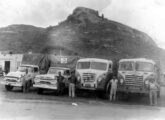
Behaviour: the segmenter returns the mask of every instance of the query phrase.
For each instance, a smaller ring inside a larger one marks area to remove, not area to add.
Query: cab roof
[[[85,62],[89,61],[100,62],[112,63],[112,61],[110,60],[97,58],[81,58],[83,59],[79,59],[78,62]]]
[[[33,65],[23,64],[20,66],[31,67],[39,67],[37,65]]]
[[[54,68],[58,69],[69,70],[70,70],[70,68],[64,67],[51,67],[48,69],[52,68],[56,69]]]
[[[157,64],[152,60],[144,58],[134,58],[132,59],[122,59],[118,62],[128,62],[126,61],[133,62],[148,62],[153,64]]]

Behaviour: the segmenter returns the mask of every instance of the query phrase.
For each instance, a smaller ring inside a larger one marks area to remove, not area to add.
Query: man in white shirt
[[[110,82],[111,86],[110,93],[110,100],[111,102],[113,98],[114,102],[116,100],[116,96],[117,86],[118,81],[114,75]]]
[[[154,81],[156,80],[152,78],[151,80],[150,78],[149,87],[150,92],[149,90],[150,101],[150,105],[157,105],[157,93],[159,85]]]

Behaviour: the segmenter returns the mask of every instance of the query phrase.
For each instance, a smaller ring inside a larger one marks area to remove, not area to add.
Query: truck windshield
[[[29,66],[20,66],[18,69],[18,71],[22,72],[26,72],[26,70],[27,68],[28,72],[32,72],[33,70],[33,68]]]
[[[65,69],[53,68],[50,68],[48,72],[48,74],[58,74],[60,71],[62,75],[70,75],[70,70],[68,69],[69,70]]]
[[[133,62],[121,62],[119,65],[119,70],[124,71],[132,71],[133,69]]]
[[[102,70],[106,70],[107,68],[107,63],[99,62],[79,62],[77,65],[77,69],[91,69]]]
[[[63,75],[63,70],[55,68],[50,68],[48,72],[48,74],[58,74],[60,71]]]
[[[91,69],[102,70],[106,70],[107,68],[107,63],[99,62],[91,62]]]
[[[152,63],[144,62],[137,62],[136,65],[136,71],[141,71],[152,72],[154,68],[154,65]]]
[[[78,62],[77,67],[77,69],[90,69],[90,62]]]

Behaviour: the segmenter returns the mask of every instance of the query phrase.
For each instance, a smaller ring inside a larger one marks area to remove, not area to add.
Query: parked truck
[[[11,91],[13,88],[14,87],[19,87],[23,89],[23,82],[24,76],[26,72],[26,70],[28,70],[29,78],[30,78],[28,82],[30,82],[30,86],[31,85],[34,83],[34,77],[39,74],[39,67],[36,65],[21,65],[18,69],[18,70],[14,72],[10,72],[6,75],[5,76],[3,80],[2,79],[1,84],[5,85],[5,87],[7,91]]]
[[[135,59],[122,59],[119,61],[118,76],[119,81],[118,88],[118,92],[128,93],[128,94],[132,93],[145,94],[149,94],[149,82],[150,78],[154,78],[159,85],[160,83],[160,68],[159,64],[155,62],[152,60],[147,59],[143,58],[137,58]],[[158,96],[160,96],[160,88],[158,88]]]
[[[78,57],[76,56],[64,56],[60,55],[60,56],[51,55],[47,55],[43,57],[40,63],[41,69],[48,69],[47,73],[45,74],[36,76],[34,82],[36,83],[33,86],[33,87],[38,88],[38,94],[44,93],[42,92],[45,90],[52,90],[56,91],[57,94],[62,93],[63,93],[63,89],[65,91],[68,87],[68,78],[69,78],[71,74],[71,70],[74,70],[75,68],[76,63],[78,59]],[[60,71],[63,77],[64,75],[64,80],[59,82],[63,83],[63,87],[62,88],[58,86],[57,79],[59,73]],[[42,73],[44,73],[43,71]]]
[[[68,86],[67,82],[68,84],[68,79],[70,76],[70,68],[58,67],[50,67],[47,73],[48,74],[38,75],[36,76],[34,80],[34,84],[33,87],[38,88],[38,94],[44,93],[42,92],[45,90],[51,90],[64,92],[62,91]],[[62,89],[61,87],[59,91],[59,88],[57,87],[59,87],[57,82],[57,78],[60,71],[61,73],[61,74],[64,78],[64,80],[63,81],[59,81],[63,84]]]
[[[85,59],[80,59],[77,61],[76,70],[76,74],[78,82],[78,87],[79,89],[94,90],[99,91],[103,91],[107,92],[110,86],[108,84],[113,75],[113,62],[110,60],[105,59],[91,58],[83,58]]]

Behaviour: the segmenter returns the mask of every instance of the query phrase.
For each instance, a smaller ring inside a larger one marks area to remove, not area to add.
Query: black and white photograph
[[[0,0],[0,120],[164,120],[165,118],[165,0]]]

